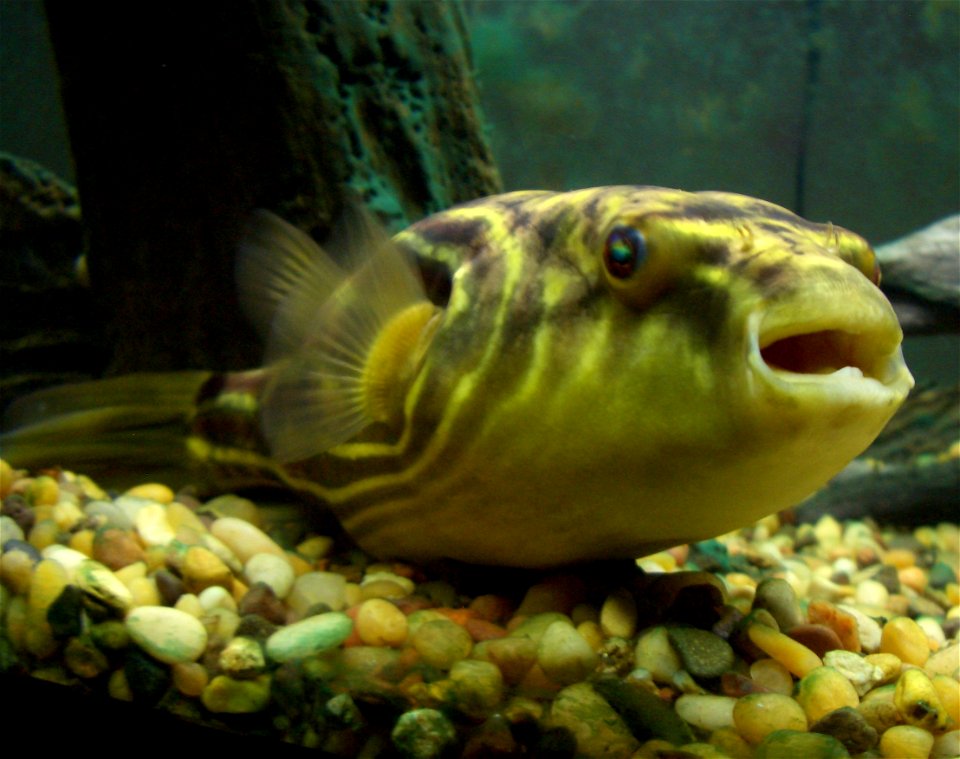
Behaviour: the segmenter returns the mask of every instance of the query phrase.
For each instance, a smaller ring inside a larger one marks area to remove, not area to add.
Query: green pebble
[[[727,641],[708,631],[696,628],[676,627],[667,629],[670,641],[680,657],[684,668],[695,677],[709,678],[718,677],[734,667],[735,657],[732,647]]]
[[[617,711],[589,683],[578,683],[569,686],[560,691],[550,708],[549,720],[545,727],[551,728],[560,727],[570,731],[576,739],[577,755],[589,757],[629,757],[640,745]]]
[[[314,616],[280,629],[266,640],[266,651],[269,658],[276,662],[284,662],[325,652],[337,648],[352,633],[353,623],[348,615],[338,612],[331,612]]]
[[[439,669],[450,669],[455,663],[469,656],[473,646],[473,640],[464,628],[447,619],[428,621],[420,626],[412,637],[412,643],[424,662]]]
[[[751,609],[764,609],[770,612],[776,621],[780,630],[785,632],[806,621],[793,587],[785,580],[781,578],[770,577],[761,581],[757,587]]]
[[[454,701],[451,705],[467,715],[482,718],[493,712],[500,703],[503,697],[504,681],[501,673],[495,664],[483,661],[463,660],[455,663],[450,672],[450,679],[453,685],[452,694]]]
[[[957,582],[957,576],[951,567],[946,562],[938,561],[929,569],[929,583],[931,587],[938,589],[944,588],[947,584]]]
[[[842,759],[849,758],[850,754],[838,740],[828,735],[790,730],[777,730],[766,736],[757,747],[754,754],[754,759]]]
[[[530,617],[519,625],[511,632],[510,637],[524,637],[532,639],[539,643],[540,640],[547,630],[554,622],[564,621],[572,625],[572,621],[569,616],[558,612],[543,612]]]
[[[91,679],[100,675],[109,669],[109,662],[103,652],[98,649],[89,637],[72,637],[66,646],[63,655],[63,661],[65,665],[73,674],[85,679]]]
[[[98,648],[105,651],[119,651],[129,647],[130,637],[123,622],[116,620],[108,620],[89,627],[89,632],[91,639]]]
[[[441,712],[434,709],[415,709],[401,715],[390,735],[394,746],[401,756],[411,759],[433,759],[441,756],[445,749],[456,741],[456,731],[449,719]]]
[[[270,702],[270,690],[271,680],[269,675],[264,674],[254,679],[239,680],[223,675],[216,676],[204,689],[201,698],[203,704],[209,712],[240,714],[262,711]]]

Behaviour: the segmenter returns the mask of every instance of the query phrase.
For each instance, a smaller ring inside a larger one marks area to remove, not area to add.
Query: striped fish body
[[[324,502],[359,544],[378,556],[426,560],[448,557],[475,563],[538,566],[630,556],[722,533],[803,499],[870,444],[905,397],[913,381],[900,356],[901,331],[881,292],[873,252],[860,237],[841,228],[808,222],[773,204],[739,195],[625,186],[562,193],[521,192],[481,199],[424,219],[394,237],[382,261],[409,256],[434,284],[418,293],[401,274],[381,283],[374,274],[381,264],[359,263],[361,284],[333,292],[296,282],[330,277],[329,266],[306,264],[315,254],[285,256],[302,262],[291,267],[262,255],[278,234],[264,234],[240,283],[254,317],[272,333],[267,369],[238,375],[202,378],[188,449],[191,456],[227,478],[267,476]],[[360,303],[386,303],[376,317],[349,316]],[[258,297],[259,283],[281,282],[269,295]]]

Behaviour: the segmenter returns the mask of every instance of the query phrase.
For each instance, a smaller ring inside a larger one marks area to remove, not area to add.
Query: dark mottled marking
[[[749,274],[760,286],[769,292],[781,290],[790,280],[791,274],[788,266],[784,264],[769,264],[761,267]]]
[[[409,230],[419,236],[428,244],[441,244],[453,245],[469,249],[475,256],[480,247],[476,242],[488,233],[489,222],[482,218],[468,219],[450,218],[443,215],[428,218],[412,226]]]
[[[688,329],[692,325],[691,333],[702,341],[705,347],[712,350],[716,343],[723,335],[724,330],[729,324],[729,316],[731,296],[729,291],[721,287],[713,287],[700,283],[687,286],[680,286],[671,300],[670,310],[676,310],[677,318],[687,323],[682,329]]]
[[[700,260],[707,264],[719,266],[725,266],[729,264],[731,260],[731,256],[729,248],[727,244],[722,242],[706,242],[699,246]]]

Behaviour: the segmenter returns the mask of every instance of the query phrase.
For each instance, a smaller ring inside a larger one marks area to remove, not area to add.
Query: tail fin
[[[190,460],[186,443],[199,392],[211,376],[210,372],[186,372],[139,374],[49,388],[15,401],[6,412],[0,442],[0,453],[12,466],[32,469],[57,466],[89,475],[105,486],[120,487],[149,479],[159,479],[172,485],[185,484],[190,476]]]

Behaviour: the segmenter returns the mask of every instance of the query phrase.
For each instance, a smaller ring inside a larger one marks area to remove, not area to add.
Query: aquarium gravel
[[[953,757],[960,754],[958,525],[952,522],[899,531],[864,521],[794,524],[786,513],[707,542],[676,548],[630,562],[540,573],[458,568],[443,570],[375,560],[332,536],[309,534],[245,498],[228,494],[205,502],[156,482],[109,494],[85,476],[53,469],[30,474],[0,461],[2,516],[0,668],[8,675],[52,680],[93,699],[99,693],[177,714],[177,718],[321,750],[331,756],[768,757]]]

